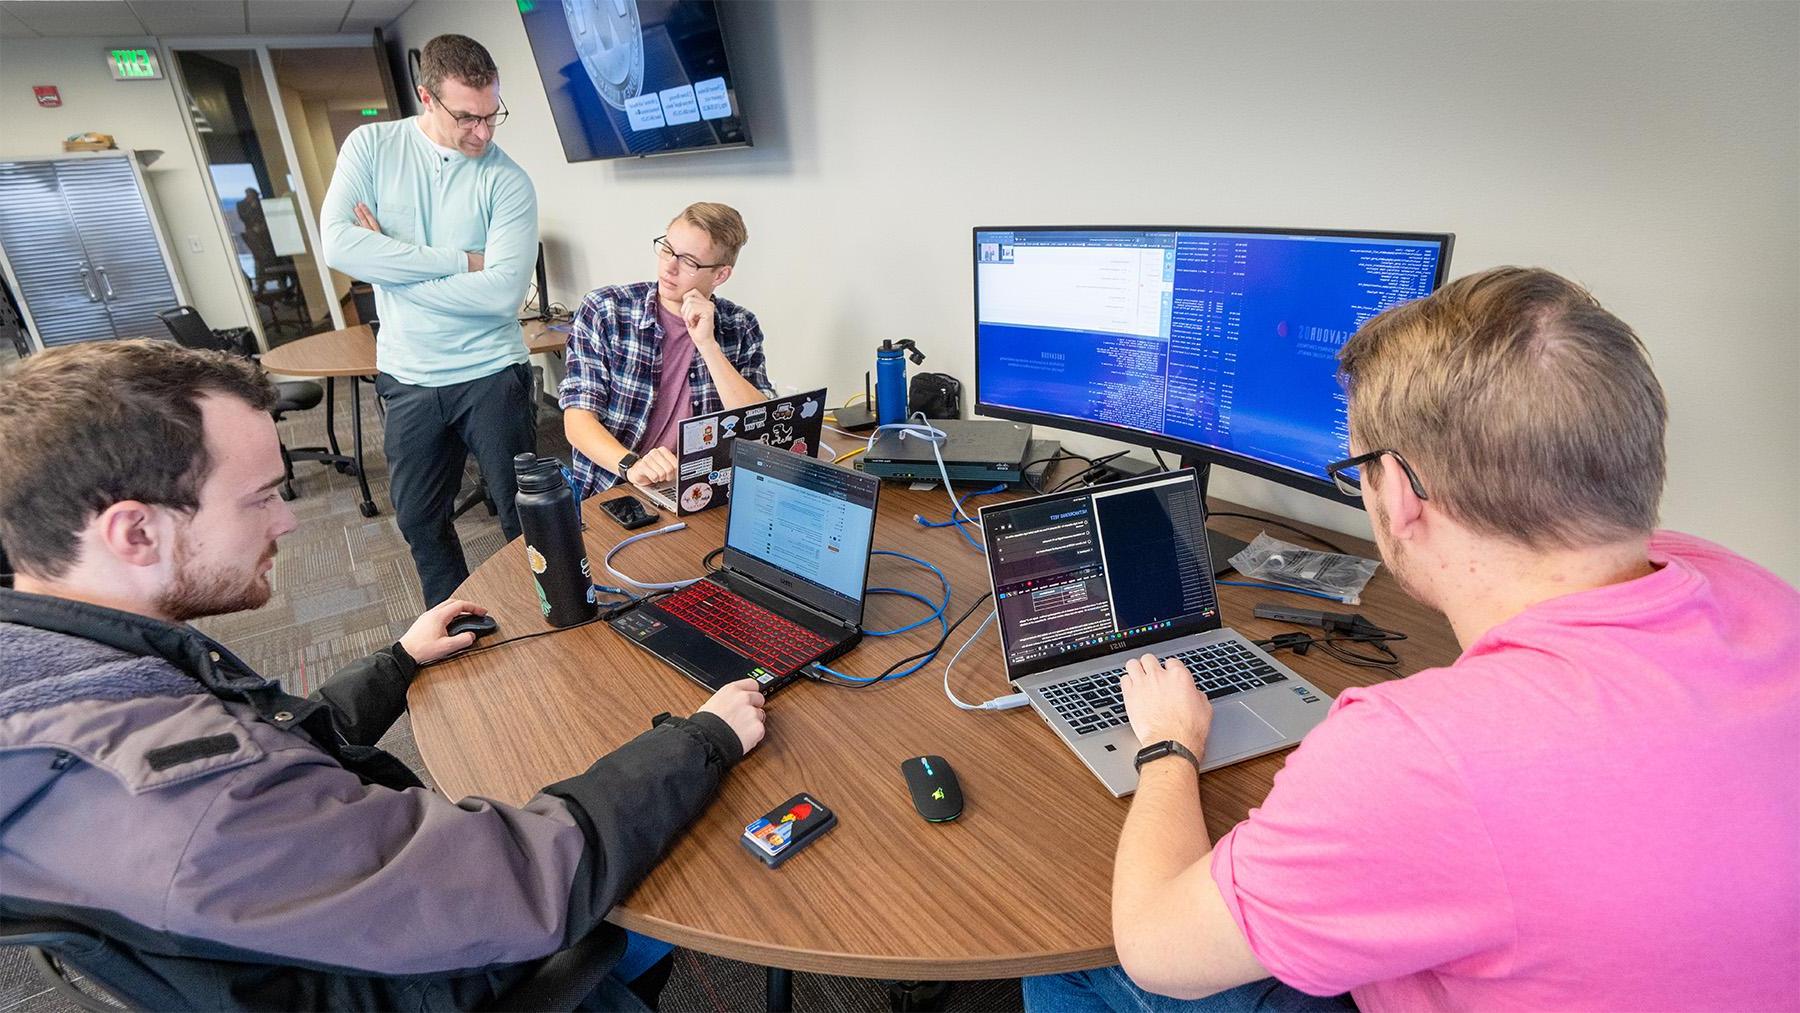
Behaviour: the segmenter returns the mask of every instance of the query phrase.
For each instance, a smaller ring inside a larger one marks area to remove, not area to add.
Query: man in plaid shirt
[[[713,298],[714,289],[729,279],[748,232],[738,211],[719,203],[696,203],[686,208],[654,242],[660,263],[656,281],[600,288],[588,294],[574,317],[566,354],[566,375],[559,390],[567,440],[574,449],[574,471],[584,496],[612,487],[622,475],[635,484],[652,486],[675,480],[680,421],[693,415],[754,404],[770,397],[762,334],[753,313],[727,300]]]

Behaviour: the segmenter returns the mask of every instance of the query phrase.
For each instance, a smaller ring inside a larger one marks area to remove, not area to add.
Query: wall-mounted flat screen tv
[[[523,20],[567,159],[572,162],[750,145],[750,141],[714,0],[518,0]]]

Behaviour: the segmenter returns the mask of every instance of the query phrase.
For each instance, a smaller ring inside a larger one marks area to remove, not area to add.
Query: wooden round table
[[[353,445],[353,453],[339,469],[356,475],[361,496],[359,508],[365,518],[378,514],[362,466],[364,454],[360,383],[371,382],[377,371],[376,335],[367,324],[348,328],[313,334],[279,346],[260,356],[261,363],[270,373],[326,379],[326,429],[331,455],[342,457],[335,428],[335,386],[337,378],[349,378]],[[567,334],[543,321],[531,321],[522,326],[527,353],[560,353],[565,346]]]
[[[775,968],[888,979],[979,979],[1087,969],[1115,962],[1110,929],[1110,876],[1127,800],[1114,799],[1033,711],[965,712],[950,705],[943,692],[944,663],[986,614],[978,611],[957,633],[937,662],[909,677],[858,690],[802,681],[771,698],[767,739],[725,779],[719,798],[673,846],[663,863],[608,916],[617,924],[682,946]],[[599,623],[521,642],[427,668],[409,691],[413,726],[425,765],[452,799],[476,795],[517,805],[645,730],[657,712],[689,713],[709,694]],[[950,529],[922,529],[912,516],[944,517],[947,498],[889,485],[883,489],[874,543],[938,563],[953,583],[952,619],[989,588],[984,561]],[[771,871],[742,850],[738,838],[746,823],[799,791],[808,791],[840,814],[840,826],[782,867]],[[500,625],[496,640],[546,629],[517,539],[479,567],[457,594],[491,608]],[[614,564],[641,581],[697,576],[702,555],[723,542],[724,509],[689,518],[691,528],[632,546]],[[1362,609],[1374,620],[1413,634],[1401,653],[1410,670],[1451,660],[1456,649],[1447,626],[1402,595],[1384,569],[1370,585]],[[1201,780],[1209,830],[1215,839],[1264,798],[1285,753],[1210,772]],[[951,824],[928,824],[915,813],[898,767],[902,759],[939,753],[953,765],[966,794],[965,812]],[[951,678],[958,697],[975,703],[1006,694],[996,637],[990,629],[965,652]],[[936,640],[936,625],[863,643],[833,667],[869,676]],[[1328,693],[1383,677],[1314,654],[1285,661]],[[1268,592],[1220,588],[1225,621],[1254,637],[1283,629],[1249,614]],[[936,579],[902,560],[876,555],[868,584],[937,593]],[[583,505],[588,553],[595,567],[624,532],[595,505],[602,494]],[[895,628],[923,615],[918,602],[879,594],[870,598],[865,628]],[[1258,530],[1250,521],[1219,521],[1244,538]]]

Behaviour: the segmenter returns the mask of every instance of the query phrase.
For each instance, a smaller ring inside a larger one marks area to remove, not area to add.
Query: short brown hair
[[[698,202],[688,206],[672,220],[683,220],[705,231],[719,252],[722,262],[729,265],[735,265],[740,250],[748,241],[747,229],[739,212],[726,204],[710,202]]]
[[[1634,331],[1579,285],[1545,269],[1501,267],[1457,280],[1425,298],[1390,309],[1364,324],[1339,353],[1352,428],[1364,450],[1394,449],[1416,468],[1428,493],[1446,512],[1474,529],[1533,547],[1587,547],[1645,534],[1654,528],[1665,477],[1666,403],[1646,350]]]
[[[276,391],[258,364],[228,353],[189,350],[165,340],[100,341],[55,349],[29,358],[0,383],[0,539],[19,572],[50,578],[62,575],[75,560],[78,534],[93,517],[114,503],[131,500],[191,511],[199,506],[199,491],[210,469],[198,397],[207,393],[237,397],[260,411],[274,406]]]
[[[498,77],[497,67],[486,48],[471,38],[457,34],[443,34],[430,39],[420,52],[419,84],[435,95],[442,81],[447,78],[458,81],[471,88],[480,89],[491,85]]]

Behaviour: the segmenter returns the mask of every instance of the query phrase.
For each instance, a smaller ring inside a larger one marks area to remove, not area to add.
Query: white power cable
[[[703,578],[694,578],[672,582],[641,582],[622,573],[613,566],[613,560],[620,551],[632,544],[645,539],[686,529],[687,525],[683,522],[678,521],[664,527],[630,536],[617,543],[608,550],[603,560],[603,565],[609,574],[622,583],[645,590],[676,590],[687,586]]]
[[[1019,693],[996,698],[980,704],[970,704],[959,699],[950,688],[950,676],[955,664],[965,650],[988,626],[997,617],[997,607],[983,621],[952,656],[946,665],[943,682],[945,695],[958,709],[995,711],[1013,709],[1027,705],[1029,701],[1027,694]]]

